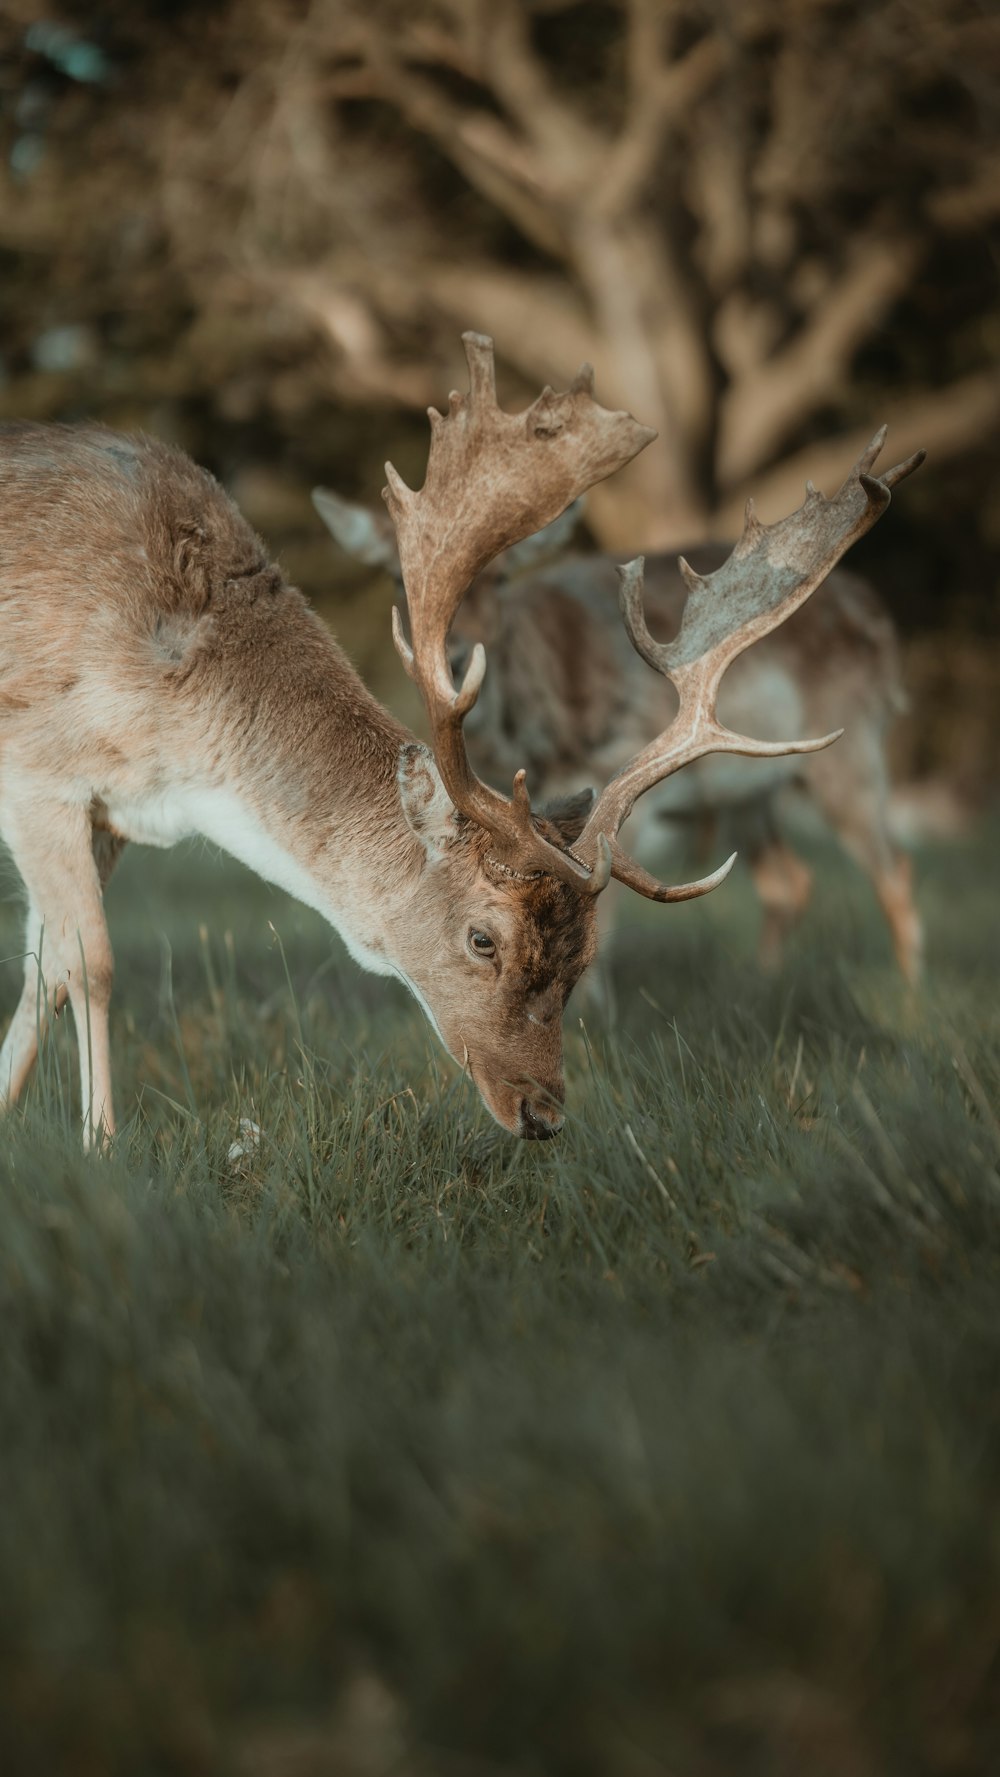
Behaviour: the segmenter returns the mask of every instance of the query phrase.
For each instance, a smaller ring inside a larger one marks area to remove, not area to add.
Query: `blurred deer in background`
[[[922,958],[922,925],[912,897],[910,859],[890,838],[886,734],[894,715],[905,707],[896,628],[871,584],[841,568],[829,573],[821,598],[810,601],[734,666],[721,693],[720,710],[727,724],[770,740],[794,730],[845,729],[838,746],[815,756],[774,759],[766,768],[733,758],[707,760],[666,781],[640,804],[630,827],[629,848],[650,867],[681,824],[702,838],[721,821],[746,857],[763,910],[759,957],[766,966],[778,963],[785,939],[809,904],[814,874],[783,836],[781,794],[792,784],[807,793],[836,837],[871,880],[887,922],[899,966],[909,983],[919,980]],[[474,583],[458,612],[450,637],[451,664],[461,673],[478,641],[489,649],[490,671],[465,728],[477,768],[493,783],[507,780],[520,761],[543,795],[565,797],[615,770],[662,728],[676,702],[669,685],[647,673],[618,620],[616,567],[608,557],[568,549],[581,511],[573,507],[542,532],[509,550]],[[399,565],[387,517],[324,489],[315,489],[313,501],[336,541],[351,557],[399,577]],[[688,589],[675,556],[658,555],[645,560],[645,604],[654,632],[674,636],[682,619]],[[721,545],[701,545],[686,554],[701,575],[720,567],[727,553]]]
[[[77,1024],[85,1142],[113,1130],[109,1019],[113,963],[101,897],[127,840],[165,846],[199,832],[323,913],[363,967],[404,980],[498,1122],[517,1136],[551,1137],[563,1121],[562,1013],[568,994],[595,952],[597,899],[612,875],[653,900],[681,900],[713,889],[730,867],[679,889],[660,884],[620,848],[617,835],[639,797],[683,766],[713,752],[773,758],[823,748],[832,740],[758,742],[727,730],[714,713],[718,684],[730,661],[801,606],[846,549],[876,521],[916,458],[873,479],[877,438],[832,501],[812,492],[798,513],[765,530],[751,514],[730,561],[705,580],[691,574],[682,630],[668,647],[650,639],[641,609],[641,563],[623,569],[622,609],[631,644],[680,694],[677,716],[611,779],[590,810],[533,812],[522,768],[508,798],[475,777],[462,734],[483,682],[486,653],[478,644],[456,690],[445,641],[466,589],[497,554],[551,521],[590,485],[629,461],[652,436],[629,416],[598,407],[587,366],[564,395],[547,389],[526,412],[511,416],[496,405],[492,341],[465,334],[471,392],[451,395],[445,416],[431,409],[431,445],[424,487],[414,493],[387,464],[388,491],[409,615],[409,642],[395,613],[394,641],[425,702],[433,748],[424,747],[370,695],[321,621],[268,559],[259,541],[212,478],[172,447],[95,428],[19,425],[0,428],[0,826],[28,889],[25,986],[0,1053],[0,1086],[9,1105],[26,1081],[46,1018],[68,998]]]

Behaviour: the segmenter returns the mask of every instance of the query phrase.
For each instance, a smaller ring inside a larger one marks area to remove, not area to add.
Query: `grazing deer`
[[[677,824],[711,829],[720,816],[747,858],[764,914],[760,944],[762,962],[776,964],[785,938],[809,902],[813,873],[785,840],[779,816],[780,792],[792,782],[807,792],[840,842],[870,878],[886,918],[899,966],[910,983],[919,979],[923,934],[911,890],[909,857],[890,840],[886,733],[893,716],[904,706],[897,637],[892,621],[871,585],[843,569],[834,569],[817,600],[811,600],[735,665],[723,689],[720,708],[727,724],[771,738],[798,729],[845,728],[840,745],[811,757],[774,760],[766,770],[738,759],[710,760],[666,781],[639,806],[629,836],[630,850],[650,865]],[[541,533],[510,550],[475,582],[457,614],[450,640],[451,665],[461,674],[477,641],[487,646],[492,667],[465,728],[475,766],[492,784],[508,781],[517,764],[525,765],[541,796],[565,796],[612,772],[663,727],[672,706],[669,686],[646,671],[617,618],[616,569],[607,556],[567,551],[578,513],[573,508]],[[388,517],[318,488],[313,501],[338,544],[354,558],[399,578],[399,562]],[[645,561],[645,604],[657,633],[677,633],[687,592],[675,557],[659,555]],[[727,550],[704,545],[687,553],[699,574],[719,568]]]
[[[468,1069],[492,1115],[511,1133],[538,1139],[557,1132],[563,1095],[561,1018],[567,995],[594,953],[597,897],[613,875],[650,898],[673,901],[709,891],[729,868],[681,889],[662,886],[621,850],[616,836],[638,797],[683,765],[713,751],[771,757],[823,747],[833,740],[758,742],[726,730],[714,714],[717,685],[729,662],[803,602],[848,546],[875,522],[915,459],[872,478],[878,437],[832,501],[812,492],[799,512],[765,530],[752,515],[728,564],[704,581],[692,574],[684,624],[672,645],[654,643],[641,616],[641,563],[623,570],[623,615],[633,646],[679,689],[678,717],[618,772],[591,808],[533,813],[522,769],[508,799],[474,776],[462,732],[484,678],[485,651],[477,645],[457,690],[447,662],[446,637],[465,590],[495,555],[552,520],[588,487],[629,461],[653,434],[595,402],[587,366],[563,395],[547,389],[526,412],[511,416],[496,405],[492,341],[465,334],[471,389],[431,416],[432,437],[424,488],[414,493],[387,464],[388,490],[409,614],[410,641],[394,614],[395,643],[426,704],[433,750],[421,744],[371,697],[320,620],[282,576],[217,483],[172,447],[99,429],[23,425],[0,428],[0,824],[28,890],[25,988],[0,1053],[0,1086],[8,1104],[17,1097],[36,1054],[40,1025],[68,997],[78,1032],[85,1143],[113,1130],[108,1017],[113,965],[101,894],[127,840],[163,845],[199,832],[323,913],[364,967],[404,979],[452,1056]]]

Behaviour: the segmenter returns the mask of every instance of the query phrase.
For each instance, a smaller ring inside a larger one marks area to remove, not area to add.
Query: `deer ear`
[[[596,793],[591,787],[559,799],[541,811],[545,819],[555,826],[564,842],[570,845],[578,838],[582,832],[594,802]]]
[[[313,504],[337,543],[352,558],[366,565],[380,567],[396,577],[400,578],[400,565],[391,521],[386,513],[371,511],[365,506],[349,501],[325,488],[317,487],[312,490]]]
[[[432,753],[422,743],[412,742],[401,747],[397,769],[397,779],[404,816],[412,832],[422,842],[429,857],[433,859],[442,856],[456,837],[456,812],[442,781]]]

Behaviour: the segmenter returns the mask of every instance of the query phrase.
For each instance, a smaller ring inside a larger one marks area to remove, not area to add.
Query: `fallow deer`
[[[761,743],[726,730],[714,714],[717,684],[730,661],[799,606],[850,544],[876,521],[915,459],[872,478],[878,437],[832,501],[811,492],[800,512],[765,530],[751,514],[730,562],[705,581],[693,576],[681,633],[669,647],[651,641],[641,613],[641,563],[623,569],[623,615],[633,646],[680,691],[678,718],[611,779],[586,819],[533,812],[522,769],[508,799],[474,776],[462,732],[484,678],[485,652],[477,645],[458,690],[448,667],[445,637],[467,587],[497,553],[549,522],[586,488],[629,461],[653,436],[629,416],[598,407],[588,366],[563,395],[547,389],[527,411],[513,416],[496,405],[492,341],[465,334],[471,391],[451,396],[445,416],[432,410],[429,465],[419,494],[385,468],[411,628],[408,642],[395,615],[395,643],[427,706],[433,750],[421,744],[370,696],[323,624],[281,574],[217,483],[172,447],[91,427],[13,426],[0,429],[0,826],[28,889],[27,958],[23,991],[0,1054],[0,1086],[9,1105],[24,1085],[45,1019],[68,997],[77,1024],[85,1143],[114,1130],[108,1017],[113,965],[101,894],[127,840],[164,846],[199,832],[322,912],[363,967],[403,978],[501,1126],[522,1137],[551,1137],[560,1126],[563,1095],[561,1019],[567,995],[594,953],[597,897],[613,875],[654,900],[676,900],[709,891],[729,869],[682,888],[665,888],[624,854],[616,835],[638,797],[681,766],[710,752],[775,755],[816,750],[834,739]]]
[[[768,738],[797,729],[845,728],[841,744],[812,757],[776,759],[766,770],[738,759],[708,761],[666,781],[640,805],[629,833],[630,850],[651,866],[679,827],[710,832],[720,820],[746,858],[764,913],[759,950],[764,964],[777,963],[787,934],[809,904],[813,874],[785,837],[780,792],[793,783],[807,793],[839,841],[870,878],[885,916],[900,969],[910,983],[919,979],[923,929],[912,897],[909,858],[890,838],[887,733],[893,717],[905,705],[895,625],[870,583],[838,567],[827,578],[821,598],[810,601],[736,664],[723,689],[720,706],[726,723]],[[522,762],[542,797],[567,797],[614,770],[663,727],[671,707],[669,686],[649,673],[629,643],[618,617],[615,567],[609,557],[568,548],[578,515],[573,508],[540,534],[515,547],[478,578],[458,611],[449,642],[452,665],[461,674],[477,641],[489,650],[490,672],[465,728],[473,763],[490,783],[503,783]],[[348,554],[399,579],[399,562],[387,516],[319,487],[313,501],[334,538]],[[645,602],[656,633],[676,633],[687,591],[675,557],[660,555],[645,560]],[[725,560],[726,548],[705,544],[685,552],[697,572],[709,573]]]

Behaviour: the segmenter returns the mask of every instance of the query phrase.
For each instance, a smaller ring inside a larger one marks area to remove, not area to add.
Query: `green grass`
[[[355,971],[311,914],[200,853],[128,856],[108,895],[118,966],[114,1034],[121,1135],[108,1158],[78,1152],[70,1039],[62,1020],[27,1099],[0,1136],[0,1770],[37,1777],[373,1777],[688,1776],[920,1777],[1000,1770],[1000,1023],[995,833],[920,860],[920,899],[929,924],[930,987],[915,999],[897,982],[868,892],[835,857],[820,856],[822,891],[779,977],[753,964],[753,902],[736,882],[703,905],[639,910],[616,947],[617,1027],[567,1017],[569,1125],[557,1144],[515,1144],[503,1137],[442,1058],[403,991]],[[260,1125],[260,1147],[231,1162],[241,1117]],[[13,902],[0,955],[20,949]],[[12,1007],[20,965],[0,971]]]

